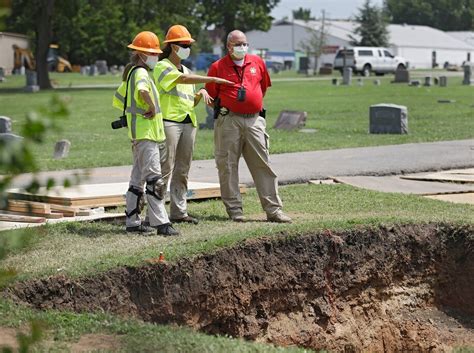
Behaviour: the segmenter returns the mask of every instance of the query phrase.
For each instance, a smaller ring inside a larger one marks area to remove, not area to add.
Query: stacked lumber
[[[103,207],[94,209],[89,208],[73,207],[47,203],[22,200],[17,200],[9,199],[8,204],[5,210],[0,211],[0,221],[36,223],[42,223],[46,222],[46,219],[59,219],[65,217],[87,216],[101,212],[102,214],[104,211]]]

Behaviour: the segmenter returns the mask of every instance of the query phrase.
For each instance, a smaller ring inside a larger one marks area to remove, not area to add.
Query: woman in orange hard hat
[[[168,236],[180,234],[172,227],[165,208],[166,185],[163,179],[161,170],[160,159],[165,158],[165,136],[158,91],[148,72],[154,69],[158,61],[158,55],[162,53],[158,37],[152,32],[145,31],[139,33],[128,47],[133,50],[130,62],[126,67],[122,77],[122,81],[113,98],[113,106],[121,110],[123,114],[120,120],[113,123],[113,128],[128,126],[128,134],[132,142],[133,164],[129,186],[126,196],[126,231],[133,233],[147,233],[154,232],[157,228],[157,234]],[[144,226],[140,217],[145,185],[145,193],[148,204],[147,211],[147,217],[151,227]]]
[[[224,79],[213,77],[195,75],[181,62],[189,57],[192,45],[195,41],[185,27],[181,25],[174,25],[168,30],[165,41],[166,45],[160,55],[160,60],[154,70],[154,79],[160,94],[160,104],[162,109],[166,139],[167,153],[168,157],[162,165],[163,176],[166,186],[170,178],[170,218],[172,222],[183,222],[197,224],[198,220],[188,214],[186,198],[188,187],[188,175],[192,159],[197,127],[196,114],[194,108],[202,97],[207,105],[213,100],[204,88],[195,93],[194,84],[211,82],[221,84],[233,84],[233,82]]]

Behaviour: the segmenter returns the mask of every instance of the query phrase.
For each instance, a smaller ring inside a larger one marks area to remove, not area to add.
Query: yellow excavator
[[[58,50],[59,46],[55,44],[50,44],[47,57],[48,69],[49,71],[64,72],[72,72],[72,67],[69,61],[63,58],[58,55]],[[29,70],[36,70],[36,65],[35,60],[32,53],[29,49],[25,49],[21,48],[16,45],[13,45],[14,53],[14,70],[20,70],[22,66]]]

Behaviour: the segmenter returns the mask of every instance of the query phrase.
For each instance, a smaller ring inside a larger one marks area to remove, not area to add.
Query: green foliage
[[[311,9],[308,8],[308,9],[301,7],[300,7],[296,10],[292,10],[293,18],[293,19],[298,20],[308,21],[310,20],[314,20],[316,19],[312,16],[311,15]]]
[[[470,31],[474,30],[474,0],[385,0],[384,4],[385,10],[391,18],[391,22],[398,24],[425,25],[447,31]]]
[[[382,9],[375,5],[371,5],[371,0],[366,0],[355,19],[358,24],[354,32],[362,38],[359,41],[352,37],[353,45],[364,46],[377,46],[384,47],[388,46],[389,38],[388,30],[387,28],[388,22]]]

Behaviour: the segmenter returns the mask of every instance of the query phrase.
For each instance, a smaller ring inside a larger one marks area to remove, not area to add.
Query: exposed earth
[[[422,224],[371,228],[363,227],[337,233],[329,230],[297,236],[282,234],[278,237],[247,241],[235,247],[221,250],[216,253],[170,263],[149,264],[136,268],[118,268],[93,277],[75,279],[59,276],[18,283],[4,292],[5,296],[39,309],[52,309],[82,311],[105,311],[124,316],[133,316],[150,322],[185,325],[210,334],[224,334],[262,342],[348,352],[371,351],[449,351],[454,347],[474,347],[474,227],[468,225]]]

